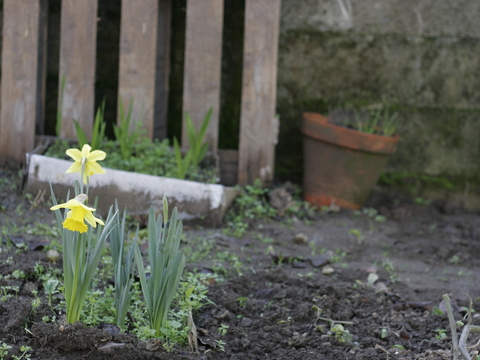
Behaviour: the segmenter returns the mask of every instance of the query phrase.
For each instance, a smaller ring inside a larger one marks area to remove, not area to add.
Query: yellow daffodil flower
[[[77,149],[68,149],[65,153],[69,156],[75,161],[71,166],[65,173],[70,173],[81,172],[82,168],[82,164],[84,164],[83,182],[86,184],[87,182],[87,177],[88,177],[94,174],[104,174],[105,170],[96,162],[105,159],[106,153],[100,150],[89,151],[92,149],[88,144],[84,144],[81,151]]]
[[[69,209],[71,210],[67,213],[67,217],[63,223],[63,227],[67,229],[72,231],[76,231],[82,233],[86,232],[88,228],[84,221],[85,219],[92,227],[96,228],[97,223],[104,225],[103,221],[93,216],[92,212],[96,209],[85,206],[83,203],[87,198],[87,195],[81,194],[76,197],[63,204],[56,205],[50,208],[52,210],[57,210],[61,208]]]

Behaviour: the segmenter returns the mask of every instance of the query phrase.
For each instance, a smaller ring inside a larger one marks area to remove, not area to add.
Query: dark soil
[[[50,240],[29,233],[24,226],[39,220],[51,225],[53,216],[45,203],[26,198],[20,191],[21,182],[16,170],[0,168],[0,224],[4,238],[6,229],[14,242],[29,244],[29,250],[8,249],[3,238],[0,254],[0,267],[2,294],[10,292],[8,286],[19,286],[19,293],[0,304],[0,341],[11,346],[6,359],[21,355],[20,346],[27,345],[34,349],[29,354],[31,359],[349,359],[451,359],[451,336],[442,296],[447,293],[451,296],[456,320],[462,319],[469,305],[468,294],[476,304],[480,299],[480,215],[444,204],[421,205],[388,193],[378,193],[369,204],[387,218],[381,223],[368,214],[356,215],[351,211],[316,213],[310,224],[292,217],[279,217],[276,221],[254,221],[249,232],[242,239],[223,235],[221,228],[213,229],[186,227],[187,238],[192,242],[207,237],[215,240],[215,251],[238,255],[238,264],[225,269],[227,280],[211,285],[208,296],[215,305],[206,305],[194,317],[198,334],[199,354],[191,353],[187,347],[168,352],[157,341],[140,341],[133,335],[113,333],[107,329],[89,328],[80,323],[69,325],[42,322],[42,317],[54,315],[47,303],[41,283],[34,275],[36,262],[50,268],[61,264],[48,262],[42,245]],[[189,269],[208,271],[215,265],[210,261],[187,265]],[[38,291],[42,304],[33,311],[34,291]],[[331,331],[332,321],[343,326],[344,331],[335,333]],[[28,276],[18,280],[11,276],[17,268]],[[225,342],[224,351],[218,349],[215,339]],[[217,330],[223,324],[229,328],[223,336]],[[362,240],[350,233],[352,229],[358,230]],[[475,344],[478,337],[471,335],[468,344]],[[479,319],[474,315],[473,324],[479,324]]]

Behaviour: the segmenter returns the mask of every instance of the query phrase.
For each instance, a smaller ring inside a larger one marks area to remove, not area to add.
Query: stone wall
[[[398,131],[402,138],[398,152],[388,164],[388,171],[421,173],[469,179],[480,176],[480,28],[480,1],[470,0],[283,0],[282,7],[278,78],[278,111],[282,120],[281,136],[277,151],[279,177],[286,175],[301,159],[301,137],[300,133],[301,115],[302,111],[316,111],[324,113],[340,104],[370,105],[385,101],[397,108],[400,113]],[[289,143],[292,147],[284,147],[283,143]],[[296,175],[301,176],[298,165]]]

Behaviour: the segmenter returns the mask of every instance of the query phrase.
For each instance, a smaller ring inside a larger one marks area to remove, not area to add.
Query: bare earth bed
[[[20,191],[20,180],[15,171],[0,168],[0,221],[2,241],[0,257],[0,267],[2,294],[8,294],[11,286],[19,286],[20,292],[0,303],[0,341],[11,346],[7,359],[21,355],[20,346],[27,345],[34,349],[29,353],[31,359],[330,359],[451,359],[451,335],[442,297],[447,292],[451,297],[456,319],[461,321],[468,306],[468,293],[476,306],[480,300],[480,215],[443,204],[417,204],[390,194],[378,194],[368,206],[375,209],[387,219],[381,223],[367,214],[357,215],[347,210],[331,213],[318,213],[307,223],[293,217],[254,222],[243,238],[225,236],[221,228],[186,227],[185,234],[190,246],[207,238],[212,245],[211,256],[187,265],[189,269],[208,272],[221,266],[225,280],[212,283],[208,295],[213,304],[206,305],[194,317],[198,332],[199,354],[191,353],[187,347],[168,352],[156,341],[140,341],[130,334],[112,334],[106,325],[103,329],[87,327],[80,323],[64,326],[57,322],[42,322],[42,317],[54,315],[47,303],[41,281],[34,277],[36,264],[61,268],[61,259],[56,263],[48,262],[43,247],[50,239],[27,232],[28,225],[40,221],[52,227],[53,214],[44,202],[32,207],[33,199],[27,199]],[[7,228],[15,243],[25,242],[31,248],[21,251],[16,247],[7,248],[4,237]],[[33,311],[32,306],[35,290],[42,303]],[[15,270],[22,270],[27,276],[23,279],[15,279],[12,275]],[[220,351],[215,340],[224,341],[224,351]],[[479,336],[471,335],[468,344],[475,344]],[[480,326],[480,320],[474,316],[473,323]],[[222,325],[226,330],[222,335],[218,330]]]

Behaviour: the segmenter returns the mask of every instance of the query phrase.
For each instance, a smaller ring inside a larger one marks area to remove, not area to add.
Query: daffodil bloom
[[[88,229],[88,228],[84,221],[87,221],[92,227],[96,228],[97,223],[104,225],[103,221],[93,216],[92,212],[96,209],[85,206],[83,203],[87,198],[86,194],[81,194],[65,203],[53,206],[49,209],[53,210],[57,210],[61,208],[70,209],[65,220],[62,224],[64,228],[72,231],[76,231],[80,233],[85,233]]]
[[[65,173],[73,173],[82,171],[82,165],[84,165],[83,177],[83,181],[86,185],[88,177],[94,174],[104,174],[105,170],[96,162],[105,159],[106,153],[100,150],[91,151],[91,147],[87,144],[85,144],[81,151],[77,149],[68,149],[65,153],[69,156],[75,161],[71,166]]]

